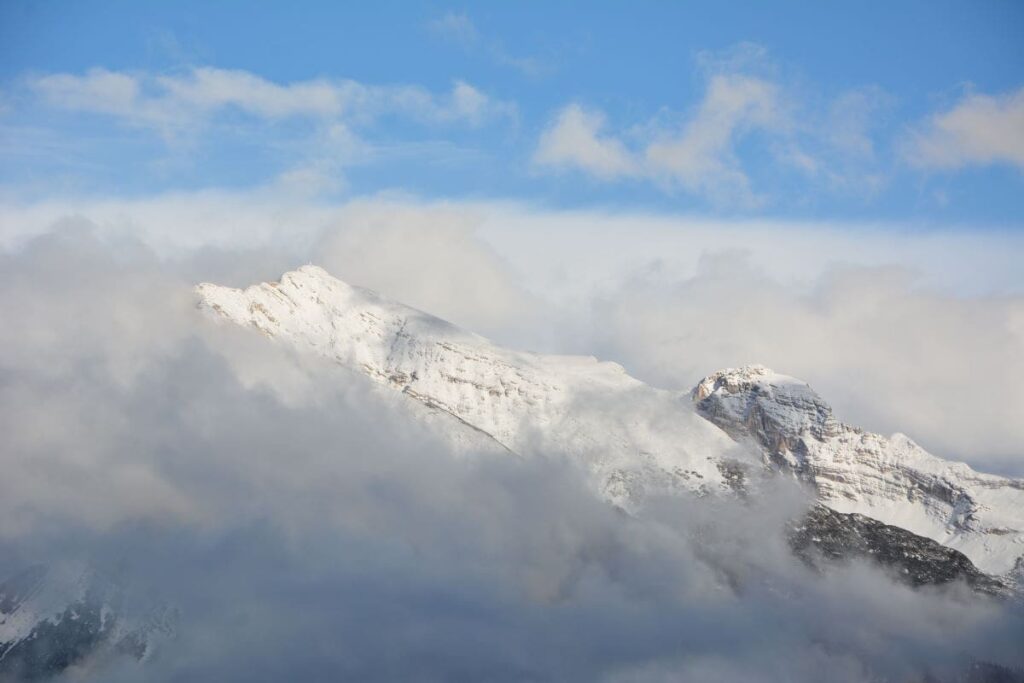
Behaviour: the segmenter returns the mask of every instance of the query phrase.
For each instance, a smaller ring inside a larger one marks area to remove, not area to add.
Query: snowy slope
[[[902,433],[887,438],[837,421],[830,407],[807,384],[757,365],[717,372],[701,381],[691,394],[699,412],[739,440],[752,442],[774,466],[791,472],[814,485],[820,501],[838,512],[858,513],[910,531],[961,551],[984,571],[1001,575],[1013,569],[1018,558],[1024,555],[1024,481],[977,473],[964,463],[945,461],[927,452]]]
[[[648,493],[687,490],[702,494],[728,491],[764,470],[760,457],[814,485],[822,503],[842,513],[858,513],[932,539],[960,551],[986,571],[1004,574],[1024,552],[1024,482],[976,473],[964,464],[946,462],[927,453],[902,434],[887,439],[837,422],[826,404],[802,382],[757,367],[723,371],[707,378],[687,397],[653,388],[627,375],[620,366],[586,357],[541,355],[508,350],[432,316],[339,281],[318,267],[305,266],[274,281],[242,290],[203,283],[196,288],[202,308],[241,325],[253,327],[275,340],[322,355],[407,395],[432,413],[441,430],[463,446],[482,436],[519,455],[559,452],[575,458],[591,473],[593,486],[612,502],[627,509]]]
[[[626,507],[645,493],[683,489],[704,493],[729,489],[729,470],[722,465],[739,456],[757,464],[723,432],[680,403],[674,394],[647,386],[626,374],[618,364],[597,362],[593,357],[553,356],[510,351],[423,312],[384,299],[371,291],[348,285],[315,266],[305,266],[283,276],[279,282],[259,284],[242,290],[201,283],[197,288],[201,306],[242,325],[255,327],[269,337],[319,354],[366,375],[481,433],[518,455],[558,452],[574,456],[593,476],[593,484],[615,504]]]
[[[0,583],[0,680],[28,680],[56,675],[69,667],[97,657],[125,656],[144,661],[159,641],[174,634],[175,613],[163,606],[151,606],[142,611],[127,608],[122,590],[118,583],[86,567],[73,565],[57,567],[35,565]]]

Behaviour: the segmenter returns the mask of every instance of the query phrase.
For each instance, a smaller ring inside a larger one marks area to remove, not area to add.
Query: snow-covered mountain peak
[[[905,436],[883,437],[840,422],[828,404],[804,382],[756,365],[721,371],[707,377],[682,401],[678,394],[653,388],[629,376],[621,366],[587,357],[546,355],[513,351],[423,312],[341,281],[316,266],[305,266],[274,281],[240,289],[204,284],[197,287],[201,308],[241,325],[253,327],[276,341],[326,357],[412,399],[417,411],[446,437],[469,450],[498,447],[522,455],[560,453],[569,456],[591,474],[593,486],[613,503],[628,509],[649,493],[682,490],[704,493],[728,492],[745,485],[765,462],[812,485],[822,503],[841,513],[858,513],[960,550],[985,571],[1002,574],[1024,553],[1024,482],[976,473],[967,466],[934,457]]]
[[[732,393],[755,387],[776,391],[797,392],[806,392],[816,396],[807,384],[795,378],[779,373],[760,364],[751,364],[735,368],[727,368],[714,373],[704,378],[694,389],[699,398],[703,398],[716,391],[724,391]]]
[[[1024,481],[978,473],[963,463],[943,460],[926,451],[906,435],[897,433],[887,438],[844,423],[835,418],[831,407],[805,383],[756,365],[716,372],[698,383],[690,394],[699,412],[739,441],[754,445],[774,468],[790,472],[814,486],[821,502],[840,512],[861,514],[911,531],[962,551],[984,570],[1000,574],[1010,571],[1019,557],[1024,556]]]
[[[321,268],[306,265],[274,282],[255,285],[242,290],[209,284],[196,287],[201,307],[238,324],[254,327],[267,336],[333,360],[407,396],[428,409],[435,423],[438,415],[447,417],[442,430],[475,448],[480,434],[516,454],[566,453],[592,472],[596,487],[616,504],[626,507],[645,493],[682,488],[699,492],[729,490],[735,483],[736,471],[722,464],[742,455],[742,448],[671,393],[653,388],[627,375],[621,366],[582,356],[546,355],[509,350],[430,315],[333,278]]]
[[[274,335],[287,331],[271,313],[271,309],[262,304],[263,299],[277,300],[290,306],[295,314],[293,323],[300,317],[309,325],[323,324],[327,321],[335,321],[339,314],[362,319],[366,324],[355,325],[351,331],[356,332],[358,328],[369,330],[383,326],[390,322],[401,321],[408,329],[455,341],[487,342],[484,338],[461,329],[435,316],[387,299],[371,290],[349,284],[332,276],[323,268],[313,265],[306,265],[283,275],[279,281],[260,283],[249,287],[243,291],[208,283],[199,284],[196,288],[202,304],[237,322],[245,321],[267,334]]]
[[[749,365],[719,371],[703,379],[691,392],[693,400],[706,411],[714,407],[715,423],[734,436],[747,436],[746,422],[751,412],[757,410],[769,424],[765,426],[778,434],[797,434],[805,430],[811,431],[820,437],[837,433],[842,427],[833,416],[831,407],[807,384],[795,378],[775,372],[761,365]]]

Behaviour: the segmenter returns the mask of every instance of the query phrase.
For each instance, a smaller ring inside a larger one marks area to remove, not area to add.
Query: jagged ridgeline
[[[565,453],[582,463],[598,493],[628,512],[651,494],[735,495],[750,488],[768,471],[801,480],[812,490],[820,505],[795,527],[822,533],[796,533],[794,545],[803,556],[814,545],[823,559],[858,554],[898,568],[916,584],[963,580],[985,592],[998,593],[1015,583],[1024,556],[1024,481],[978,473],[965,464],[941,460],[899,433],[887,438],[839,422],[826,402],[803,382],[756,365],[716,372],[683,395],[651,387],[628,375],[621,366],[587,357],[545,355],[508,350],[435,317],[334,278],[321,268],[307,265],[274,281],[242,290],[203,283],[197,287],[200,307],[223,319],[257,330],[276,341],[323,356],[406,395],[455,447],[515,452],[524,455],[543,450]]]
[[[966,465],[935,458],[902,434],[886,438],[840,422],[825,401],[803,382],[756,365],[712,374],[684,393],[656,389],[628,375],[621,366],[587,357],[546,355],[509,350],[435,317],[335,279],[320,268],[309,266],[243,290],[206,284],[196,287],[200,307],[215,319],[253,328],[278,343],[320,356],[373,380],[379,392],[397,392],[406,398],[410,411],[460,452],[501,457],[562,453],[578,462],[596,494],[627,513],[636,513],[652,495],[731,500],[741,505],[779,489],[765,484],[782,477],[803,483],[817,502],[787,526],[789,545],[794,555],[818,571],[828,571],[836,564],[860,561],[880,564],[894,579],[916,587],[960,583],[979,600],[1018,599],[1018,581],[1024,569],[1024,481],[977,473]],[[118,582],[89,569],[31,567],[0,584],[0,681],[44,679],[80,663],[114,657],[145,660],[162,639],[174,633],[176,614],[166,607],[140,609],[126,601]],[[1024,681],[1020,674],[978,661],[963,681]]]

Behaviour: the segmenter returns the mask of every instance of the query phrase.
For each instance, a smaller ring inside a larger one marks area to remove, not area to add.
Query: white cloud
[[[597,307],[598,328],[606,333],[608,353],[654,383],[685,388],[707,372],[706,368],[761,363],[809,382],[836,410],[838,419],[885,434],[897,431],[910,434],[925,447],[950,459],[972,461],[983,470],[993,466],[1021,469],[1020,455],[1024,432],[1015,416],[1024,410],[1024,328],[1024,295],[962,298],[922,288],[912,274],[900,267],[837,267],[827,270],[807,287],[783,283],[750,264],[741,252],[706,254],[696,276],[679,278],[658,268],[640,272],[620,290],[610,291]]]
[[[362,85],[350,81],[332,82],[321,79],[281,85],[245,71],[202,67],[193,69],[187,76],[156,76],[154,80],[156,85],[163,89],[168,100],[198,111],[212,111],[228,107],[234,107],[252,114],[270,119],[297,116],[335,117],[339,115],[347,105],[365,97]]]
[[[749,207],[762,201],[752,190],[750,181],[736,152],[737,145],[747,136],[759,131],[783,143],[775,153],[808,170],[816,162],[793,145],[790,138],[793,126],[788,110],[782,103],[781,87],[770,77],[771,68],[764,48],[751,44],[742,44],[722,53],[700,53],[698,62],[706,78],[706,88],[695,108],[687,114],[664,113],[633,131],[639,142],[630,148],[620,136],[604,133],[605,117],[603,113],[573,104],[562,109],[541,136],[534,157],[535,164],[552,168],[576,169],[607,181],[635,177],[647,179],[667,189],[678,189],[707,198],[717,204],[738,203]]]
[[[640,172],[640,166],[622,142],[614,137],[602,136],[601,132],[605,125],[605,117],[601,112],[588,111],[575,104],[563,109],[549,127],[541,135],[533,160],[536,164],[558,168],[577,168],[602,179],[608,180],[635,175]]]
[[[547,309],[542,299],[527,293],[512,270],[493,248],[475,237],[484,215],[466,206],[440,204],[431,206],[373,201],[357,201],[349,204],[333,219],[322,240],[315,249],[315,261],[341,278],[385,293],[389,296],[483,334],[513,341],[525,329],[538,325]]]
[[[192,163],[197,149],[214,142],[210,131],[215,129],[224,136],[276,151],[270,158],[281,159],[278,167],[268,171],[263,182],[304,196],[342,191],[347,185],[346,172],[353,165],[370,162],[397,151],[414,152],[428,150],[415,139],[416,133],[402,133],[400,139],[373,140],[373,124],[383,117],[415,122],[426,128],[475,129],[497,121],[515,121],[518,115],[515,103],[494,98],[463,80],[455,80],[448,92],[433,92],[416,85],[368,85],[350,80],[317,79],[277,83],[246,71],[199,67],[182,73],[166,74],[92,69],[83,74],[53,74],[28,78],[24,84],[43,106],[112,117],[118,123],[161,136],[166,145],[167,158],[152,160],[154,167],[172,167]],[[47,145],[37,137],[29,146],[29,131],[23,130],[11,140],[21,140],[12,151],[27,150],[27,154],[57,153],[93,142],[87,136],[80,140],[59,139]],[[83,163],[94,163],[93,155],[82,154]],[[296,122],[292,126],[274,126],[283,121]]]
[[[747,206],[758,204],[760,200],[751,189],[749,180],[736,153],[736,147],[742,138],[760,130],[780,139],[786,139],[792,124],[780,101],[779,86],[769,81],[748,75],[719,73],[710,77],[703,97],[693,113],[678,123],[653,122],[646,125],[648,142],[634,152],[620,138],[603,132],[606,123],[604,113],[572,104],[562,109],[541,136],[533,158],[534,164],[557,169],[577,169],[605,181],[641,176],[669,188],[677,188],[706,197],[718,204],[737,202]],[[813,161],[790,146],[785,154],[806,164]]]
[[[1007,164],[1024,170],[1024,87],[1001,95],[967,94],[952,109],[934,115],[910,134],[903,152],[910,163],[923,168],[954,169],[972,165]]]
[[[791,125],[779,102],[778,87],[769,81],[739,74],[717,74],[710,78],[706,92],[696,110],[680,124],[667,125],[663,122],[650,122],[646,127],[649,141],[633,151],[618,137],[604,132],[606,120],[602,112],[573,104],[562,109],[541,136],[533,157],[535,165],[556,169],[576,169],[605,181],[629,178],[645,178],[668,188],[677,188],[705,197],[718,204],[737,202],[749,207],[761,201],[752,191],[749,180],[736,153],[736,145],[745,135],[761,130],[777,137],[785,137]],[[788,149],[791,158],[797,158],[795,149]]]
[[[891,98],[878,87],[865,87],[844,92],[831,103],[828,114],[826,138],[830,145],[856,159],[870,159],[876,155],[877,146],[872,136],[872,124],[878,113],[883,110],[890,104]]]
[[[456,43],[466,48],[473,48],[478,44],[481,38],[476,26],[467,14],[449,11],[439,18],[430,21],[427,25],[430,30],[442,38]]]
[[[39,93],[55,105],[66,108],[125,116],[132,114],[137,107],[140,94],[140,84],[138,79],[132,75],[94,67],[81,76],[66,74],[55,74],[38,77],[30,80],[30,87]]]
[[[451,93],[449,102],[439,107],[437,117],[442,120],[462,120],[477,126],[481,125],[488,120],[505,117],[514,119],[517,114],[517,107],[511,102],[495,100],[478,89],[463,81],[458,80],[454,83]]]
[[[641,178],[670,191],[678,189],[707,199],[717,205],[758,206],[769,199],[752,177],[749,151],[742,147],[751,142],[762,147],[776,170],[799,172],[802,182],[815,181],[818,188],[871,195],[884,181],[884,174],[877,169],[873,130],[878,114],[889,100],[881,88],[868,87],[844,91],[819,103],[779,78],[763,47],[743,43],[723,53],[700,53],[697,60],[705,79],[705,88],[694,108],[685,113],[664,110],[648,121],[607,132],[604,112],[572,103],[557,112],[539,139],[533,158],[535,165],[552,169],[574,169],[606,181]],[[761,179],[771,174],[760,167]]]
[[[378,197],[330,205],[275,186],[247,192],[182,193],[135,200],[65,200],[26,205],[0,204],[0,243],[8,247],[45,232],[61,216],[87,216],[105,237],[140,240],[171,260],[199,251],[225,274],[219,278],[235,286],[268,279],[308,261],[321,263],[344,278],[441,315],[513,347],[592,354],[621,362],[633,373],[656,384],[682,391],[718,368],[757,361],[811,382],[847,421],[879,432],[904,431],[937,454],[1023,474],[1024,424],[1014,416],[1024,412],[1024,374],[1018,349],[1024,344],[1024,286],[1019,263],[1024,237],[1004,232],[905,231],[898,226],[714,220],[688,216],[593,211],[561,212],[502,202],[423,202],[401,197]],[[229,255],[239,250],[251,255],[244,271]],[[708,256],[744,250],[747,258]],[[214,279],[197,271],[196,279]]]
[[[530,56],[519,56],[510,54],[498,40],[482,35],[468,14],[449,11],[443,15],[426,23],[427,29],[435,35],[444,40],[457,45],[468,52],[481,52],[498,65],[510,67],[525,75],[533,77],[545,75],[551,71],[551,66],[538,58]]]
[[[184,127],[200,123],[207,117],[231,109],[262,119],[272,120],[295,117],[305,117],[327,121],[343,118],[352,122],[370,120],[384,113],[395,113],[429,123],[463,122],[477,126],[487,120],[514,114],[514,105],[494,99],[463,81],[456,81],[449,94],[436,94],[415,85],[368,85],[350,80],[317,79],[280,84],[246,71],[199,66],[183,74],[172,75],[92,69],[82,75],[53,74],[30,78],[27,86],[50,105],[64,109],[112,115],[133,123],[161,127]]]
[[[181,260],[165,260],[129,241],[97,239],[81,220],[76,231],[65,226],[0,259],[7,296],[0,298],[2,319],[19,323],[0,328],[0,423],[5,445],[0,451],[0,570],[7,576],[34,562],[90,561],[125,581],[125,610],[158,599],[180,609],[177,638],[142,664],[100,671],[101,662],[86,662],[68,675],[114,681],[247,680],[330,680],[340,672],[359,681],[441,680],[667,681],[676,679],[821,681],[823,670],[840,683],[911,678],[918,671],[953,675],[979,659],[1020,666],[1020,606],[972,599],[954,590],[914,590],[861,563],[813,573],[788,552],[782,529],[806,504],[793,483],[782,481],[749,498],[653,500],[634,515],[623,515],[588,491],[580,471],[554,453],[544,457],[454,456],[433,433],[410,416],[406,399],[322,359],[302,357],[247,330],[213,324],[194,309],[188,289],[209,255],[202,249]],[[244,270],[262,267],[251,248],[223,253],[224,262]]]
[[[780,107],[777,85],[762,79],[738,74],[712,76],[705,95],[696,112],[686,123],[681,132],[664,134],[644,150],[646,161],[653,175],[679,185],[688,191],[707,195],[721,203],[735,197],[750,205],[756,201],[750,190],[748,179],[735,155],[735,143],[742,136],[756,130],[765,130],[780,134],[785,132],[789,124]]]

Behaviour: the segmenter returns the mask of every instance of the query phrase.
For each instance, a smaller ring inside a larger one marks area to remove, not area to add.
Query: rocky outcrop
[[[798,522],[790,526],[789,541],[796,555],[812,566],[821,567],[823,562],[847,562],[855,560],[871,561],[888,569],[893,577],[912,586],[939,585],[962,582],[978,592],[997,597],[1006,597],[1013,594],[1013,588],[998,578],[983,573],[962,553],[900,528],[855,513],[847,514],[837,512],[822,505],[816,505]]]
[[[831,407],[804,382],[755,366],[720,371],[702,380],[690,394],[698,412],[735,438],[757,449],[771,468],[794,475],[814,487],[820,502],[840,512],[857,513],[893,525],[961,551],[983,570],[997,575],[1010,572],[1024,552],[1024,481],[979,473],[962,463],[945,461],[928,453],[906,436],[899,433],[887,438],[840,422],[834,417]]]
[[[977,473],[965,465],[935,458],[902,434],[886,438],[840,422],[826,402],[802,382],[757,366],[719,372],[703,380],[683,402],[677,395],[651,387],[627,375],[620,366],[586,357],[545,355],[512,351],[429,315],[336,279],[316,266],[305,266],[275,281],[238,289],[203,283],[196,288],[200,307],[216,317],[255,329],[278,342],[325,357],[411,399],[422,415],[453,443],[469,451],[492,448],[521,455],[555,453],[567,455],[589,472],[596,491],[626,511],[650,494],[686,491],[698,494],[747,495],[765,467],[799,478],[815,489],[819,502],[840,513],[855,513],[907,531],[963,553],[983,572],[1003,575],[1024,552],[1024,482]]]

